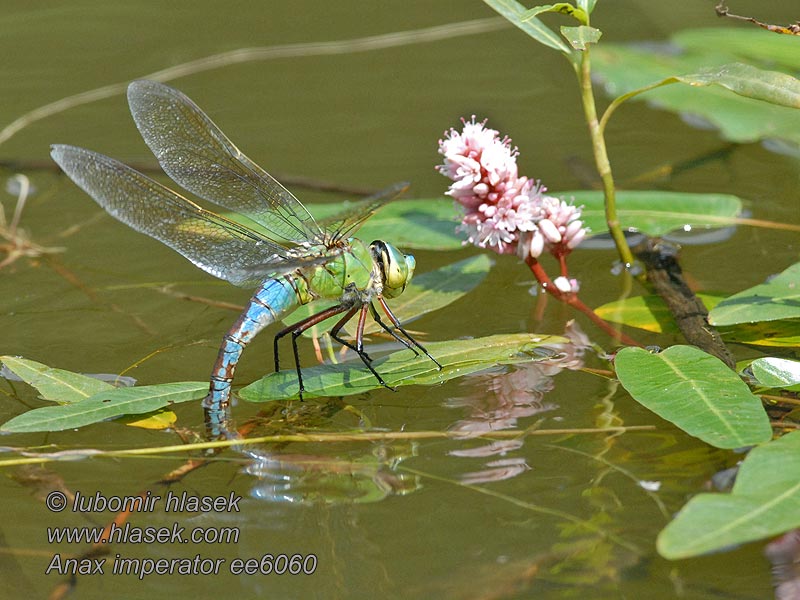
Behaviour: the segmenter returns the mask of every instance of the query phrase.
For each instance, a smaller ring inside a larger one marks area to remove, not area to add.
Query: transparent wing
[[[266,275],[264,264],[270,268],[269,275],[288,273],[307,264],[313,264],[326,260],[319,256],[303,257],[266,239],[252,230],[205,209],[120,162],[106,156],[81,148],[65,145],[54,145],[51,149],[52,158],[72,180],[113,216],[131,227],[160,241],[174,249],[206,272],[237,285],[254,286],[264,280]]]
[[[408,189],[410,184],[406,182],[394,184],[372,196],[357,202],[343,211],[333,215],[319,222],[321,227],[327,232],[328,239],[333,243],[349,237],[359,228],[364,221],[374,214],[377,210],[390,201],[398,197]]]
[[[139,79],[128,86],[128,100],[133,117],[141,134],[166,173],[183,188],[198,196],[225,208],[241,213],[263,226],[279,243],[288,242],[302,245],[323,242],[323,233],[306,208],[276,180],[241,152],[197,105],[182,93],[161,83]]]

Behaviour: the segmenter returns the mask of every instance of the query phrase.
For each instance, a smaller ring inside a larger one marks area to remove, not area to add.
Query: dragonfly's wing
[[[385,204],[399,196],[409,188],[410,184],[406,182],[401,182],[393,185],[367,198],[354,203],[343,211],[335,214],[319,222],[326,231],[329,239],[333,242],[348,238],[359,228],[361,224]]]
[[[138,80],[128,86],[128,100],[133,117],[141,134],[164,170],[175,182],[194,194],[218,205],[245,215],[266,228],[276,241],[300,244],[322,241],[322,232],[306,208],[276,180],[241,152],[194,102],[177,90],[154,81]]]
[[[266,264],[273,266],[272,274],[286,273],[301,266],[302,259],[250,229],[206,210],[126,165],[109,157],[81,148],[65,145],[53,145],[51,151],[52,158],[72,180],[113,216],[138,231],[145,233],[171,247],[202,269],[214,276],[244,286],[257,284],[266,278],[262,268],[257,275],[252,268]]]

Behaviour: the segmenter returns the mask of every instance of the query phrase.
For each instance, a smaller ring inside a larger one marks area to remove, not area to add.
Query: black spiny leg
[[[361,306],[356,334],[356,346],[354,349],[365,365],[375,377],[381,385],[395,392],[395,388],[387,384],[374,368],[371,364],[371,359],[363,350],[363,335],[367,312],[370,304],[368,303]],[[348,347],[353,348],[350,344],[347,344]]]
[[[395,328],[401,332],[408,340],[412,344],[425,354],[430,360],[436,364],[439,371],[443,368],[441,364],[418,342],[402,327],[398,319],[390,309],[382,296],[378,296],[378,301],[384,311],[391,321]],[[379,325],[383,326],[380,320],[376,318]],[[395,338],[400,339],[397,335],[393,334]],[[378,314],[376,310],[374,314]]]
[[[313,315],[280,331],[274,338],[274,355],[276,372],[280,371],[279,362],[278,342],[281,338],[290,333],[292,334],[292,345],[299,385],[299,396],[302,401],[304,389],[297,344],[297,339],[304,331],[325,320],[348,309],[345,305],[339,304],[334,306]]]
[[[405,339],[397,335],[394,330],[386,325],[381,319],[379,314],[372,303],[370,303],[369,308],[374,321],[386,332],[392,336],[395,340],[402,344],[413,352],[418,357],[419,353],[414,346]]]
[[[395,389],[387,384],[371,365],[372,360],[369,356],[363,349],[363,332],[367,308],[372,305],[361,305],[357,331],[357,340],[355,346],[343,338],[339,337],[339,333],[344,326],[355,314],[359,310],[358,306],[351,308],[330,331],[331,338],[357,353],[361,359],[380,384],[395,392]]]

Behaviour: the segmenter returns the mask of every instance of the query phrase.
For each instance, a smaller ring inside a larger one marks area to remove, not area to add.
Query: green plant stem
[[[643,347],[638,342],[610,325],[579,299],[576,293],[565,293],[560,291],[551,280],[537,259],[527,255],[525,261],[545,291],[550,294],[558,300],[570,306],[583,313],[599,327],[614,339],[630,346]]]
[[[620,226],[616,208],[615,187],[610,163],[608,158],[603,131],[598,119],[591,78],[590,51],[588,47],[582,52],[580,64],[576,71],[578,76],[584,113],[589,129],[596,166],[601,179],[605,198],[605,212],[607,224],[622,262],[629,268],[633,263],[633,256]]]

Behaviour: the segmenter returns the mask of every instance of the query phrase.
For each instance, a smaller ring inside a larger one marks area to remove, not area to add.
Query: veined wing
[[[320,224],[326,232],[327,238],[332,243],[348,238],[359,228],[361,224],[385,204],[403,194],[410,186],[408,181],[394,184],[370,197],[356,202],[352,206],[321,221]]]
[[[266,264],[272,268],[271,275],[286,273],[306,265],[318,263],[325,259],[318,256],[303,257],[265,238],[251,229],[222,217],[203,208],[124,164],[109,157],[81,148],[65,145],[54,145],[51,149],[52,158],[72,180],[113,216],[131,227],[160,241],[174,249],[206,272],[240,286],[255,286],[266,278],[262,266]]]
[[[247,216],[267,229],[278,243],[288,242],[300,245],[323,242],[323,232],[305,207],[276,180],[241,152],[194,102],[182,93],[170,87],[154,81],[138,80],[128,86],[128,99],[132,115],[141,134],[166,173],[183,188],[204,199]]]

